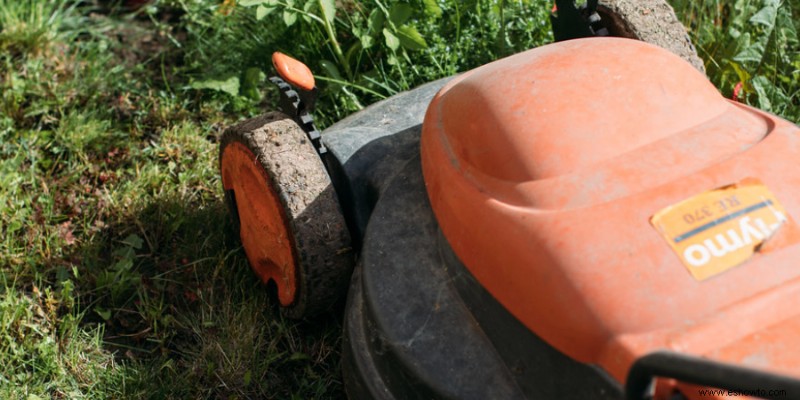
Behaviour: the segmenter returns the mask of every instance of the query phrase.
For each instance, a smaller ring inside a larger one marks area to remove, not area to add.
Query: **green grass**
[[[725,95],[730,96],[735,86],[741,82],[743,86],[743,92],[740,97],[749,104],[779,115],[796,123],[800,120],[800,35],[800,0],[765,0],[761,1],[745,0],[719,1],[706,0],[702,1],[676,0],[672,4],[690,30],[699,53],[705,60],[709,77]]]
[[[377,100],[424,83],[551,40],[545,1],[324,1],[242,1],[234,7],[209,0],[158,0],[136,11],[106,1],[0,0],[0,325],[0,398],[340,398],[343,394],[339,366],[341,310],[309,323],[284,320],[250,270],[223,207],[216,161],[218,135],[225,126],[273,107],[274,91],[263,78],[270,73],[269,54],[278,49],[307,61],[318,74],[321,90],[319,118],[324,126]],[[797,27],[800,11],[798,0],[784,1],[674,2],[704,57],[712,80],[727,97],[738,82],[744,83],[744,101],[798,121],[800,61]],[[332,4],[338,9],[335,14],[322,11]]]

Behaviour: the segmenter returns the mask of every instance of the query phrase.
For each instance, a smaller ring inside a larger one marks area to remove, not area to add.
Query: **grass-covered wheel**
[[[304,132],[294,120],[281,113],[272,112],[243,122],[226,130],[222,137],[220,149],[220,168],[227,202],[251,267],[264,283],[274,283],[282,310],[288,317],[299,318],[311,316],[329,307],[345,290],[352,270],[353,256],[350,250],[350,237],[332,184],[319,156]]]

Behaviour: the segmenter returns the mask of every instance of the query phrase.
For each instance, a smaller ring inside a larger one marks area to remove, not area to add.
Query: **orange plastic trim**
[[[302,62],[289,56],[279,52],[275,52],[272,56],[272,62],[278,73],[285,81],[303,90],[309,91],[314,89],[315,85],[315,79],[310,69]]]
[[[221,163],[223,186],[225,190],[234,190],[240,222],[240,234],[244,249],[251,266],[263,282],[275,281],[277,287],[279,301],[284,307],[292,304],[295,299],[297,288],[296,273],[296,256],[294,252],[293,239],[283,207],[269,177],[251,150],[241,143],[234,142],[225,147]]]

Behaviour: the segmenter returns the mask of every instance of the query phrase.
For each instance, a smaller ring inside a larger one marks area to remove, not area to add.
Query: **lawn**
[[[0,0],[0,327],[0,398],[181,398],[341,398],[343,394],[339,361],[342,304],[312,322],[285,320],[249,268],[223,204],[217,165],[217,140],[225,126],[275,107],[276,92],[265,79],[271,72],[269,56],[277,49],[306,61],[317,74],[322,93],[317,116],[323,127],[374,102],[425,82],[472,68],[494,59],[552,41],[547,16],[552,5],[546,1],[456,0],[361,1],[191,0],[120,1],[82,0]],[[671,2],[688,28],[714,84],[728,98],[736,91],[740,100],[796,122],[800,121],[800,0],[762,0],[700,1],[678,0]]]

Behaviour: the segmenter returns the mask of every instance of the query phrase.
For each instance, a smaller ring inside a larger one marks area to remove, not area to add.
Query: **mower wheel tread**
[[[280,201],[291,236],[295,260],[296,292],[294,302],[281,308],[286,316],[296,319],[310,317],[327,309],[346,292],[354,262],[350,241],[350,236],[333,186],[321,159],[306,134],[292,118],[278,112],[269,113],[247,120],[227,129],[222,135],[220,149],[220,163],[227,147],[233,143],[242,144],[250,150],[271,181],[272,189]],[[229,201],[229,208],[238,207]],[[231,214],[238,215],[237,210],[233,209]]]
[[[632,38],[662,47],[681,57],[701,72],[705,73],[704,63],[698,56],[695,48],[684,26],[678,19],[672,7],[664,0],[600,0],[597,11],[612,36]]]

